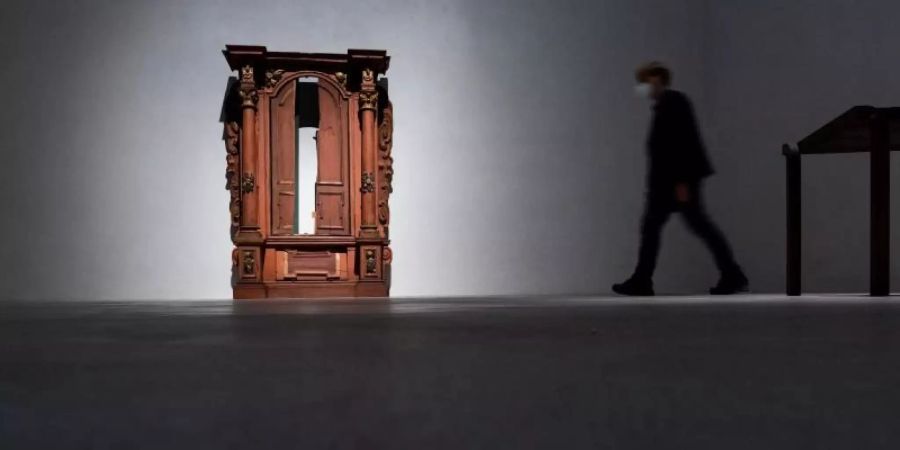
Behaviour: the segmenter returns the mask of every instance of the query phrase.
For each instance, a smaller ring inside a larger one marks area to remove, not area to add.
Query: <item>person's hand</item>
[[[676,200],[680,203],[686,203],[690,201],[690,193],[688,185],[685,183],[678,183],[675,187],[675,194]]]

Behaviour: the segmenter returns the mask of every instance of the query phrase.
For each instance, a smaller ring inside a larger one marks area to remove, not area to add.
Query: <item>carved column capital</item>
[[[249,65],[246,65],[241,68],[240,87],[239,91],[242,101],[242,108],[255,108],[258,100],[258,95],[253,67]]]
[[[371,110],[376,110],[378,101],[378,92],[376,91],[375,78],[375,74],[371,69],[367,68],[362,71],[362,82],[361,80],[359,99],[360,111]]]
[[[359,93],[359,99],[360,111],[371,110],[376,110],[378,101],[378,92],[376,91],[368,92],[364,91]]]

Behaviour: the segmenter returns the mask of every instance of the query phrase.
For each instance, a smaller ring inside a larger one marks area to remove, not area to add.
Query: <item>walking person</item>
[[[645,208],[641,226],[641,239],[637,265],[631,277],[624,282],[613,285],[612,290],[621,295],[644,296],[654,295],[652,278],[656,267],[662,229],[672,212],[679,212],[692,232],[704,242],[712,254],[721,275],[718,284],[710,289],[712,295],[726,295],[746,291],[748,287],[748,279],[734,259],[731,248],[724,235],[708,216],[702,201],[702,182],[714,172],[700,135],[691,103],[685,94],[670,88],[671,71],[659,62],[653,62],[639,67],[636,73],[638,94],[653,101],[653,118],[647,142],[648,159],[647,190]]]

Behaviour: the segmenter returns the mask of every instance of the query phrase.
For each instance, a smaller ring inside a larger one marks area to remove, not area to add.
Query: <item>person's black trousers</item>
[[[702,197],[702,181],[689,183],[689,200],[683,203],[677,201],[674,184],[667,183],[651,183],[647,192],[645,208],[641,228],[641,239],[638,263],[633,277],[636,279],[650,281],[655,270],[660,246],[660,237],[664,226],[672,212],[680,212],[690,230],[704,242],[713,255],[718,269],[725,275],[732,274],[740,271],[729,245],[723,234],[706,213]]]

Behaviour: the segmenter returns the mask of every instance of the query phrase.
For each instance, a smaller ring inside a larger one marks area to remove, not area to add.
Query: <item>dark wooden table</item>
[[[801,155],[869,152],[870,159],[870,295],[875,296],[887,296],[890,292],[890,152],[900,150],[900,107],[880,108],[869,106],[855,106],[828,123],[799,142],[795,149],[784,143],[783,153],[786,158],[787,176],[787,216],[786,289],[787,295],[801,295]]]

